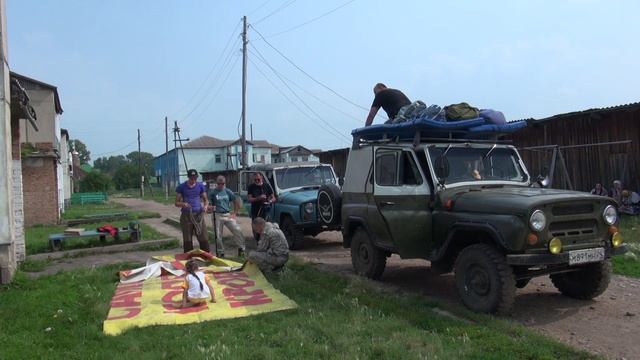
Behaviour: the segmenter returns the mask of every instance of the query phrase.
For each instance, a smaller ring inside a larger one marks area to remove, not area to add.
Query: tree
[[[112,176],[113,176],[118,169],[130,163],[126,157],[122,155],[115,155],[117,156],[101,157],[94,161],[94,168],[99,170]]]
[[[154,157],[151,153],[145,152],[141,152],[140,155],[142,158],[143,170],[143,174],[146,177],[153,177],[155,173],[154,170]],[[139,156],[137,151],[133,151],[126,155],[126,157],[129,161],[129,163],[133,165],[137,168],[138,166],[138,158]]]
[[[77,139],[73,140],[70,140],[70,144],[72,148],[75,148],[79,155],[79,158],[81,165],[86,164],[88,164],[91,159],[90,154],[90,152],[82,141],[81,141]]]
[[[109,176],[97,171],[93,171],[88,173],[80,182],[80,192],[105,192],[109,190],[112,186],[112,181]]]
[[[113,181],[117,190],[121,190],[140,187],[140,179],[138,175],[138,167],[131,164],[126,164],[118,169],[114,174]]]

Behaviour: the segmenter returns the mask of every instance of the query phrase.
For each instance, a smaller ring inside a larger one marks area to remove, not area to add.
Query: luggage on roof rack
[[[382,124],[359,128],[352,131],[353,141],[354,147],[361,142],[382,141],[412,141],[419,144],[422,138],[460,140],[464,139],[475,140],[487,140],[496,141],[498,136],[512,133],[527,126],[527,121],[517,121],[501,125],[487,123],[486,119],[482,118],[477,118],[473,119],[448,122],[422,119],[393,124]]]

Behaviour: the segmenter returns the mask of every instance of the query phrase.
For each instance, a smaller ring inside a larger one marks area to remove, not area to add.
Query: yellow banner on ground
[[[131,328],[155,325],[174,325],[241,317],[295,308],[297,307],[296,303],[272,287],[255,264],[247,263],[243,269],[233,271],[227,270],[237,264],[226,260],[227,269],[223,269],[219,264],[199,268],[208,274],[214,287],[215,303],[208,302],[204,305],[184,308],[180,308],[183,290],[181,286],[185,277],[168,274],[138,282],[118,285],[111,303],[111,308],[103,325],[103,332],[108,335],[117,335]],[[173,257],[158,257],[163,260],[172,260],[175,265],[179,262]]]

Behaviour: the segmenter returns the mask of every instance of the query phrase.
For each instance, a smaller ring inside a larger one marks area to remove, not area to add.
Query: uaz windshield
[[[440,172],[438,176],[447,175],[440,178],[439,182],[445,184],[450,184],[463,182],[494,181],[527,182],[528,178],[526,173],[520,164],[519,158],[516,152],[511,148],[499,147],[495,146],[491,147],[481,147],[481,148],[465,146],[438,145],[429,147],[428,151],[431,161],[435,168],[442,166],[448,167],[448,174]]]
[[[326,166],[318,165],[319,166],[297,167],[293,167],[277,169],[275,170],[277,186],[281,189],[286,189],[313,186],[318,186],[329,183],[335,184],[336,180],[330,166]]]

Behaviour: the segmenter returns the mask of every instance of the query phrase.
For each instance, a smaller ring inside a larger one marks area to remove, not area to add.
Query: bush
[[[88,173],[85,178],[80,181],[80,192],[105,192],[112,188],[113,183],[109,176],[99,172],[94,171]]]

